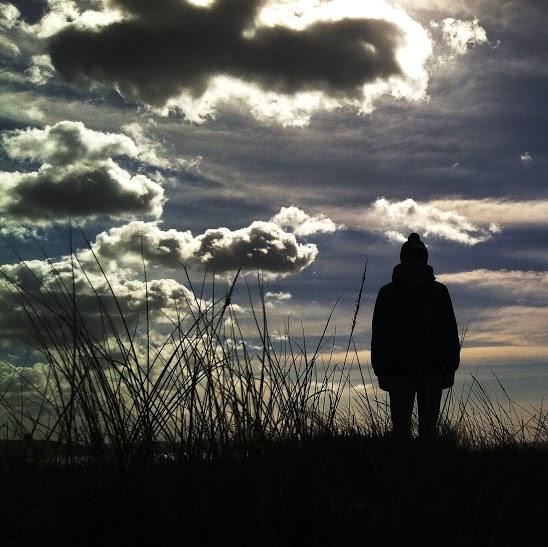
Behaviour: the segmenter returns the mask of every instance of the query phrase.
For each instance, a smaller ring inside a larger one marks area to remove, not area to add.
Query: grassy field
[[[213,283],[208,297],[203,285],[186,294],[171,317],[154,310],[147,282],[143,313],[132,315],[114,292],[106,274],[101,288],[90,282],[85,297],[80,291],[86,275],[75,260],[70,271],[53,271],[49,282],[36,278],[39,290],[28,291],[18,277],[4,274],[3,281],[12,293],[25,326],[26,342],[40,362],[31,369],[4,361],[0,455],[0,508],[3,545],[102,545],[106,544],[191,545],[365,545],[381,542],[388,545],[545,545],[548,539],[543,520],[546,510],[548,417],[544,409],[521,409],[507,397],[495,403],[475,379],[459,395],[448,391],[440,420],[440,437],[428,445],[415,440],[400,444],[391,439],[387,400],[373,389],[359,389],[352,379],[360,378],[359,387],[370,383],[366,367],[357,361],[353,338],[365,275],[341,360],[336,360],[329,322],[312,348],[307,347],[305,334],[295,337],[288,331],[281,341],[272,338],[260,282],[258,306],[250,296],[248,306],[253,332],[241,322],[232,300],[237,280],[218,296]]]

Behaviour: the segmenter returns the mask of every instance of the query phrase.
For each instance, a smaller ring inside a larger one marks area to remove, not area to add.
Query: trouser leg
[[[440,408],[442,392],[441,372],[436,372],[422,376],[419,380],[417,391],[417,398],[419,425],[419,437],[423,439],[430,439],[435,437]]]
[[[411,437],[412,412],[415,398],[416,386],[411,378],[401,377],[395,377],[389,392],[391,417],[392,421],[394,437],[402,439]]]

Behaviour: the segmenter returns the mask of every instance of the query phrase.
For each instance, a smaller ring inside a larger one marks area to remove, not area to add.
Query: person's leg
[[[433,373],[425,374],[419,379],[417,391],[417,398],[419,425],[419,438],[426,440],[436,437],[437,423],[439,415],[442,392],[441,372],[435,372]]]
[[[416,389],[415,381],[411,378],[403,376],[398,376],[393,378],[391,388],[389,392],[391,417],[393,428],[393,434],[396,439],[407,439],[411,437],[411,432],[412,414],[415,397]]]

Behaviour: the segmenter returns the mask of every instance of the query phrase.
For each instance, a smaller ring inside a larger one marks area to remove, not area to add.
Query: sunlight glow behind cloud
[[[71,82],[88,87],[100,84],[115,88],[126,98],[150,106],[155,112],[167,114],[174,110],[181,112],[188,120],[200,123],[213,116],[219,104],[230,99],[249,103],[251,113],[261,120],[296,126],[307,125],[314,111],[350,105],[361,113],[372,112],[376,99],[386,94],[405,100],[425,99],[428,80],[426,63],[432,52],[432,43],[427,31],[401,8],[382,0],[359,2],[351,0],[333,0],[329,2],[243,0],[235,7],[225,0],[212,3],[168,0],[152,13],[141,3],[131,0],[114,0],[102,11],[79,11],[76,2],[53,2],[51,10],[40,23],[26,30],[39,37],[52,36],[50,51],[54,67]],[[205,43],[188,33],[194,20],[212,33],[209,42]],[[213,51],[223,49],[221,65]],[[173,25],[182,27],[178,33],[171,32]],[[159,34],[155,29],[163,27],[167,31]]]

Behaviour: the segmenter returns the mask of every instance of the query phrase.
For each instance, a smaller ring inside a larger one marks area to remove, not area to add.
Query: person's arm
[[[444,314],[445,332],[445,342],[443,368],[443,372],[449,373],[453,373],[458,369],[460,362],[460,343],[457,324],[454,311],[448,289],[444,286],[445,290]]]
[[[378,294],[375,304],[373,313],[372,326],[371,353],[371,362],[374,372],[377,377],[382,377],[386,371],[386,352],[387,306],[385,292],[382,288]]]

